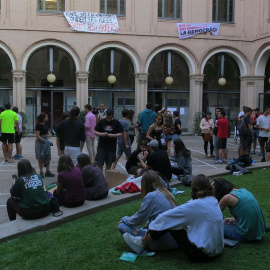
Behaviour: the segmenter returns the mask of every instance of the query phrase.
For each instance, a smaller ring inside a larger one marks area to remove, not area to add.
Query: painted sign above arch
[[[83,12],[69,11],[71,12],[64,12],[64,14],[72,30],[83,32],[105,33],[119,33],[119,27],[117,17],[115,14],[93,13]]]
[[[218,37],[220,25],[219,23],[207,23],[201,24],[203,23],[197,24],[181,23],[177,23],[177,27],[180,39],[186,39],[194,36],[200,34],[204,34],[209,32]]]

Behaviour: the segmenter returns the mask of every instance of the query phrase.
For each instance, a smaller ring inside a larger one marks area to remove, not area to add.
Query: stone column
[[[204,74],[196,74],[188,76],[190,77],[190,94],[189,101],[190,99],[189,105],[189,109],[190,111],[188,123],[189,123],[188,128],[188,132],[193,133],[193,119],[195,115],[196,112],[202,112],[203,92],[203,84]]]
[[[240,110],[241,112],[243,106],[247,106],[252,108],[253,109],[259,106],[259,93],[264,93],[264,81],[265,77],[263,76],[243,76],[241,77],[240,78],[241,82],[240,93]]]
[[[83,106],[88,103],[88,74],[90,74],[86,71],[79,71],[75,74],[77,75],[76,90],[76,97],[77,101],[76,103],[78,107],[82,110],[83,110]]]
[[[148,86],[147,88],[148,78],[148,73],[136,73],[135,76],[135,111],[136,117],[140,112],[146,108],[147,100],[147,92]],[[153,105],[154,107],[154,104]]]
[[[13,70],[13,106],[17,106],[19,110],[20,112],[20,110],[25,112],[26,100],[26,71],[22,70]]]

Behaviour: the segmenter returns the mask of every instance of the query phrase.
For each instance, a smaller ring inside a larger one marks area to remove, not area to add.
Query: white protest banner
[[[218,23],[213,23],[197,24],[179,23],[177,23],[177,25],[179,36],[180,39],[184,39],[192,37],[198,34],[201,34],[211,32],[213,35],[218,36],[219,32],[220,24]]]
[[[119,27],[117,19],[117,16],[114,14],[93,13],[83,12],[69,11],[71,12],[64,12],[64,14],[68,22],[73,30],[78,31],[86,32],[103,33],[119,33]]]

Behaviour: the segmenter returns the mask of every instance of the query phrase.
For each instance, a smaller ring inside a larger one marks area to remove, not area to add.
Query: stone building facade
[[[69,110],[75,103],[82,109],[87,102],[97,108],[102,101],[115,110],[116,117],[120,117],[123,107],[134,110],[137,114],[144,109],[147,102],[152,102],[157,110],[163,107],[180,111],[183,127],[187,131],[192,131],[193,119],[196,112],[214,111],[215,106],[226,109],[232,125],[243,105],[262,108],[270,103],[270,89],[269,85],[270,69],[269,57],[270,53],[270,4],[268,0],[256,0],[256,6],[252,0],[64,0],[1,0],[0,27],[0,106],[9,101],[27,114],[29,132],[33,130],[36,115],[42,111],[49,112],[51,128],[57,124],[63,111]],[[62,11],[99,12],[117,13],[120,33],[105,34],[72,31]],[[203,34],[187,39],[179,39],[176,23],[213,23],[220,23],[219,35],[215,36],[209,33]],[[114,50],[114,69],[117,82],[111,86],[106,80],[110,73],[110,53]],[[56,76],[56,82],[50,85],[45,78],[50,72],[50,48],[53,48],[53,71]],[[171,53],[171,75],[174,80],[173,85],[166,85],[165,79],[168,75],[168,54]],[[218,81],[223,60],[224,76],[227,82],[225,86],[219,86]]]

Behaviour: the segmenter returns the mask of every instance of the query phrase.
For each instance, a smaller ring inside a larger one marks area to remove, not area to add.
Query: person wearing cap
[[[169,158],[166,151],[162,150],[159,149],[159,142],[156,140],[152,140],[148,143],[149,149],[149,156],[147,160],[147,165],[144,161],[142,157],[142,152],[137,155],[138,159],[140,162],[144,170],[151,170],[151,169],[159,173],[162,178],[167,182],[171,181],[172,175],[172,170]]]
[[[85,133],[85,128],[84,124],[79,118],[80,113],[80,109],[76,106],[74,106],[70,111],[70,117],[59,124],[57,128],[57,137],[59,137],[59,139],[63,141],[64,147],[65,145],[64,152],[65,154],[70,156],[75,166],[77,165],[77,157],[82,153],[86,138]],[[57,147],[59,147],[58,144]],[[57,150],[60,151],[60,149]]]
[[[149,154],[148,149],[148,145],[147,147],[148,142],[145,140],[143,140],[140,145],[140,149],[136,149],[134,152],[132,152],[128,159],[126,163],[126,170],[129,174],[136,175],[142,175],[145,171],[142,167],[142,166],[138,158],[138,156],[141,152],[142,153],[141,156],[145,163]]]
[[[251,120],[253,124],[252,125],[253,142],[253,151],[251,151],[251,154],[255,154],[256,153],[255,149],[256,151],[257,142],[259,138],[259,130],[256,126],[258,117],[261,115],[260,112],[259,108],[255,108],[257,109],[254,109],[251,116]]]
[[[97,149],[96,161],[99,168],[103,171],[104,162],[106,165],[106,170],[107,170],[111,169],[112,163],[115,162],[116,158],[116,152],[117,138],[123,136],[123,129],[121,123],[117,120],[113,118],[114,113],[112,109],[107,109],[106,114],[106,118],[100,120],[97,124],[95,128],[95,135],[100,137],[99,138]]]

